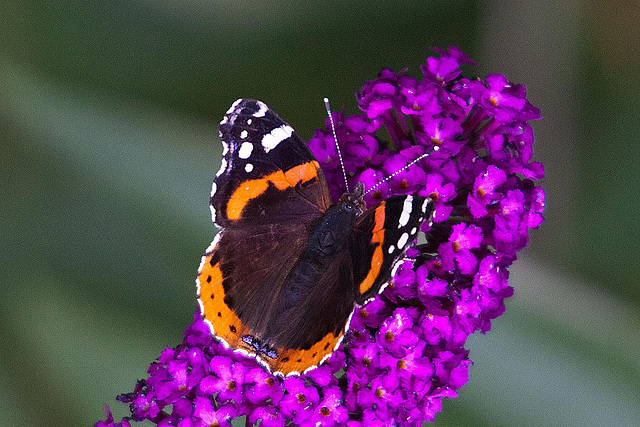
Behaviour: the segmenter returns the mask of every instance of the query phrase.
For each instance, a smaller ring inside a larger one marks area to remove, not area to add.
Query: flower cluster
[[[545,193],[533,180],[543,178],[542,164],[531,161],[533,136],[529,121],[540,118],[539,111],[527,101],[524,86],[512,84],[502,75],[488,75],[484,80],[461,78],[461,66],[474,63],[457,48],[449,47],[422,65],[422,79],[384,68],[378,78],[367,82],[357,94],[361,114],[350,116],[332,112],[351,189],[357,181],[376,189],[365,196],[368,207],[390,196],[417,192],[434,200],[434,224],[422,224],[429,241],[408,251],[409,260],[403,262],[383,293],[355,311],[345,343],[325,364],[303,376],[283,378],[271,376],[252,359],[226,349],[211,337],[208,326],[196,316],[179,347],[165,350],[149,370],[149,379],[139,381],[134,391],[118,399],[131,405],[132,416],[116,424],[110,414],[96,426],[130,425],[130,421],[148,419],[160,425],[189,426],[229,425],[232,418],[246,414],[248,423],[267,427],[293,424],[303,426],[420,426],[424,420],[433,421],[444,397],[456,397],[456,390],[466,383],[470,361],[464,345],[469,334],[489,331],[492,320],[504,312],[504,299],[512,295],[507,268],[528,243],[528,230],[541,225]],[[317,130],[309,144],[324,171],[336,199],[346,190],[331,128],[327,120],[326,128]],[[406,167],[427,152],[426,158]]]

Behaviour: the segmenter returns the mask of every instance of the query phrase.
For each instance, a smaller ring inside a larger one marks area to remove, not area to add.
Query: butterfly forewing
[[[407,249],[415,240],[420,229],[422,222],[430,218],[432,210],[432,204],[430,199],[415,194],[392,197],[367,210],[359,219],[355,227],[351,240],[354,283],[356,287],[356,301],[361,304],[369,298],[380,292],[381,286],[389,280],[394,264],[403,257]]]
[[[214,182],[211,197],[212,215],[215,223],[221,228],[293,221],[308,222],[320,216],[331,204],[330,194],[321,169],[309,149],[289,125],[263,103],[255,100],[241,99],[232,105],[220,124],[220,135],[223,145],[223,158],[221,167]]]

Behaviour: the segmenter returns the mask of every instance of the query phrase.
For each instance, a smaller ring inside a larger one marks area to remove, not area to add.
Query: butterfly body
[[[198,298],[201,313],[215,335],[226,345],[254,357],[273,373],[283,375],[302,373],[322,363],[340,345],[355,306],[376,295],[390,277],[392,268],[416,236],[422,222],[431,216],[431,201],[416,194],[392,197],[367,210],[364,209],[362,184],[333,204],[326,180],[314,156],[290,126],[260,101],[241,99],[232,105],[220,125],[220,136],[224,146],[222,166],[214,182],[211,197],[212,218],[221,230],[205,253],[197,276]]]

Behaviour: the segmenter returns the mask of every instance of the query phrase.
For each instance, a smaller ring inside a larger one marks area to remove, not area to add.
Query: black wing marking
[[[380,292],[381,286],[389,280],[395,263],[404,256],[407,249],[416,238],[422,222],[431,217],[433,207],[430,199],[415,194],[392,197],[367,210],[358,220],[351,238],[351,254],[353,261],[353,273],[356,295],[356,301],[360,304]]]

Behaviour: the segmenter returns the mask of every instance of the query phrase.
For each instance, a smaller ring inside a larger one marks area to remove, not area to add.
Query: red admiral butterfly
[[[305,372],[324,362],[341,343],[356,304],[362,304],[379,293],[391,276],[393,267],[416,237],[422,222],[432,214],[431,200],[416,194],[391,197],[366,210],[363,200],[364,186],[360,182],[354,190],[333,204],[327,182],[315,157],[294,130],[261,101],[241,98],[231,106],[220,124],[220,136],[224,148],[221,167],[213,184],[210,202],[213,222],[221,229],[203,256],[196,281],[200,312],[212,331],[224,344],[254,357],[276,375],[290,375]]]

